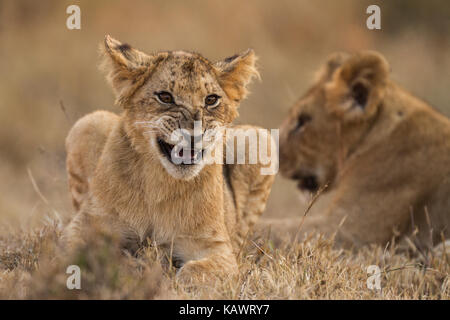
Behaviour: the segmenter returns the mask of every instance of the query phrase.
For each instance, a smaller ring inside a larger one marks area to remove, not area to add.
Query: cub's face
[[[351,56],[339,54],[332,55],[319,72],[317,81],[312,87],[291,109],[289,115],[283,123],[280,129],[280,172],[288,178],[297,180],[299,189],[314,192],[323,186],[328,185],[327,191],[331,189],[341,167],[349,155],[358,145],[367,130],[376,119],[377,112],[383,100],[389,67],[384,58],[376,52],[362,52]]]
[[[251,50],[215,63],[210,62],[198,54],[180,51],[174,52],[162,52],[152,55],[147,55],[107,36],[105,40],[105,68],[108,73],[108,78],[116,93],[118,103],[125,109],[126,130],[138,151],[151,153],[157,157],[167,172],[175,178],[188,180],[197,175],[205,165],[205,158],[210,148],[215,147],[214,133],[231,123],[237,115],[238,104],[247,95],[246,86],[257,73],[255,66],[256,57]]]

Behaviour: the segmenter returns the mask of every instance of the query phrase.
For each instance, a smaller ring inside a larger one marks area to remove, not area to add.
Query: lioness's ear
[[[153,57],[132,48],[127,44],[123,44],[117,40],[107,35],[100,49],[103,54],[101,67],[106,73],[107,81],[111,84],[116,96],[116,102],[121,105],[125,105],[137,89],[142,85],[151,69],[155,59]]]
[[[330,82],[325,85],[325,91],[327,99],[327,104],[330,111],[340,116],[345,120],[356,120],[369,117],[375,113],[384,95],[386,83],[388,79],[389,69],[389,65],[383,56],[375,52],[367,51],[356,54],[345,61],[334,73]]]
[[[338,52],[330,55],[325,63],[318,71],[315,76],[316,82],[325,82],[331,80],[332,76],[337,69],[349,58],[349,54],[344,52]]]
[[[229,98],[237,103],[244,99],[248,93],[247,86],[255,76],[259,78],[259,74],[255,66],[257,58],[253,50],[249,48],[247,51],[227,58],[214,64],[218,75],[219,82]]]

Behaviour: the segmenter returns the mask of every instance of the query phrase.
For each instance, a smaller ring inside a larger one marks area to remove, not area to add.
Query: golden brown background
[[[393,78],[444,113],[450,115],[449,87],[450,83],[450,1],[392,0],[388,1],[328,0],[313,1],[261,0],[242,1],[237,0],[97,1],[66,1],[0,0],[0,232],[11,227],[25,228],[45,223],[45,217],[58,215],[65,219],[71,215],[70,197],[66,186],[64,140],[71,125],[81,116],[98,108],[119,111],[113,104],[113,95],[97,68],[98,64],[98,45],[107,33],[144,51],[184,49],[199,52],[211,60],[218,60],[252,46],[258,54],[262,81],[251,85],[252,95],[241,105],[239,122],[256,124],[269,128],[277,128],[291,105],[307,88],[315,71],[330,53],[341,50],[350,52],[365,49],[374,49],[383,53],[391,64]],[[301,214],[302,205],[298,198],[294,183],[278,176],[269,201],[266,216],[281,216]],[[382,30],[371,31],[366,28],[366,7],[372,3],[381,6]],[[75,3],[81,7],[81,30],[67,30],[66,25],[66,7]]]

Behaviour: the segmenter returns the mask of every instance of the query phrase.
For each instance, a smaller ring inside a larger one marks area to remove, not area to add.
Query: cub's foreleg
[[[102,214],[98,213],[94,214],[90,212],[101,212],[99,209],[95,210],[91,202],[88,198],[79,211],[66,227],[63,232],[61,240],[62,247],[70,252],[91,244],[95,244],[98,241],[106,240],[117,246],[117,248],[129,250],[131,252],[135,252],[141,245],[139,236],[129,225],[119,219],[115,213]]]
[[[243,155],[239,155],[243,150],[239,148],[237,139],[241,139],[245,136],[250,137],[245,142],[245,161],[243,164],[235,163],[231,164],[225,163],[226,167],[224,171],[225,178],[231,190],[233,203],[237,213],[237,230],[240,238],[245,237],[248,231],[258,220],[265,209],[266,205],[278,168],[278,154],[277,143],[267,130],[256,126],[242,125],[231,127],[235,134],[227,135],[227,144],[225,160],[232,144],[231,150],[237,154],[236,160]],[[252,163],[252,159],[256,159],[256,163]]]
[[[179,271],[177,277],[183,281],[209,281],[211,276],[218,276],[223,277],[236,275],[238,270],[237,264],[230,240],[212,239],[181,239],[181,244],[179,248],[187,261]]]

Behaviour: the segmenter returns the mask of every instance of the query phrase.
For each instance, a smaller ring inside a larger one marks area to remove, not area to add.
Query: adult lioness
[[[338,243],[357,247],[369,243],[386,243],[396,234],[403,234],[413,227],[419,230],[419,238],[425,245],[434,243],[450,235],[450,120],[422,101],[400,87],[389,78],[389,65],[383,56],[374,52],[362,52],[353,55],[337,54],[332,56],[320,71],[316,82],[300,100],[294,105],[280,130],[280,171],[286,177],[297,180],[299,188],[313,193],[327,185],[324,193],[318,198],[317,211],[311,210],[300,232],[318,230],[327,234],[337,232],[336,239]]]
[[[84,229],[95,220],[120,236],[122,244],[126,247],[132,247],[148,237],[162,247],[167,247],[175,260],[182,266],[178,274],[184,278],[200,277],[218,273],[232,274],[237,270],[233,247],[263,211],[274,176],[260,174],[261,165],[222,165],[218,163],[206,163],[206,153],[216,145],[212,142],[199,147],[197,142],[202,141],[205,132],[229,125],[237,115],[237,106],[247,93],[246,86],[257,73],[255,66],[255,55],[251,50],[213,64],[198,54],[185,52],[162,52],[152,55],[145,54],[107,36],[104,45],[104,69],[117,97],[117,103],[125,109],[120,116],[104,111],[95,112],[79,120],[70,131],[66,141],[69,182],[74,205],[78,212],[63,234],[65,242],[73,246],[83,241]],[[191,134],[197,121],[201,121],[199,135],[190,137],[188,149],[174,150],[177,143],[175,131],[184,130]],[[183,162],[174,161],[175,154]]]

